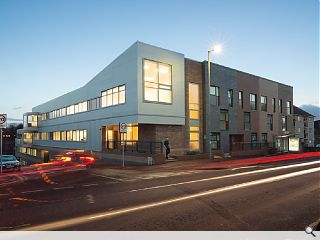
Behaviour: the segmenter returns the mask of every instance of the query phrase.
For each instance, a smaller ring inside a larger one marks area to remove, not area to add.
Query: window
[[[157,62],[148,60],[143,60],[144,76],[144,100],[147,101],[163,103],[172,103],[172,79],[171,72],[172,68],[171,65]]]
[[[102,92],[101,95],[101,107],[106,107],[121,104],[125,103],[125,85],[123,85],[121,86],[115,87]],[[98,106],[100,102],[99,103],[97,99],[97,102],[94,104]]]
[[[261,96],[261,111],[265,111],[266,113],[267,109],[267,97],[265,96]]]
[[[196,151],[194,150],[199,150],[199,127],[197,126],[190,126],[190,150]]]
[[[72,133],[73,137],[72,135],[73,141],[79,141],[80,137],[79,134],[79,130],[73,130]]]
[[[125,103],[125,99],[126,101],[125,96],[125,85],[123,85],[119,87],[119,104],[121,104]]]
[[[276,110],[276,99],[274,98],[272,98],[272,110],[275,114]]]
[[[60,141],[60,132],[53,132],[53,140],[56,141]]]
[[[257,110],[257,101],[256,101],[257,99],[257,95],[255,94],[250,94],[250,106],[251,110]]]
[[[287,101],[286,104],[286,111],[288,115],[291,115],[291,101]]]
[[[253,147],[256,147],[257,145],[257,133],[251,133],[251,143]]]
[[[71,115],[75,113],[74,105],[70,105],[72,106],[68,106],[67,109],[67,115]]]
[[[100,107],[100,98],[94,98],[96,99],[92,99],[88,101],[88,110],[92,110],[99,109]]]
[[[267,117],[267,127],[268,131],[273,131],[273,115],[272,114],[268,114]]]
[[[246,131],[250,131],[251,129],[251,123],[250,112],[244,112],[244,130]]]
[[[267,141],[267,133],[262,133],[261,136],[261,142],[263,143],[267,143],[268,139]]]
[[[66,141],[67,137],[67,132],[66,131],[62,131],[60,135],[61,135],[61,141]]]
[[[220,133],[213,133],[215,132],[211,133],[211,149],[214,150],[219,150],[220,148]]]
[[[240,91],[238,93],[238,97],[239,103],[238,101],[239,105],[239,109],[240,107],[242,110],[243,106],[243,93],[244,92]]]
[[[220,113],[220,130],[228,130],[229,128],[229,119],[228,110],[221,110]]]
[[[189,115],[190,119],[199,119],[199,84],[189,83]]]
[[[288,117],[284,116],[282,118],[282,131],[287,131],[287,118]]]
[[[282,99],[279,99],[278,101],[278,105],[279,113],[282,113]]]
[[[218,106],[220,106],[220,91],[219,87],[215,86],[210,86],[210,95],[213,96],[212,102],[213,100],[213,105]]]
[[[233,91],[234,90],[230,89],[228,91],[228,103],[229,107],[233,107]]]
[[[67,131],[67,141],[73,141],[73,137],[72,130],[68,130],[70,131]]]

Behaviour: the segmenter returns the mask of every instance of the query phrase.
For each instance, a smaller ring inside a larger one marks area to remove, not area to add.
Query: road
[[[281,162],[245,167],[216,170],[180,170],[156,169],[147,173],[140,171],[115,170],[113,175],[111,169],[105,172],[95,169],[77,168],[41,173],[40,177],[19,177],[14,181],[1,183],[0,188],[0,230],[223,230],[281,230],[303,231],[306,226],[320,219],[320,160],[303,160]]]

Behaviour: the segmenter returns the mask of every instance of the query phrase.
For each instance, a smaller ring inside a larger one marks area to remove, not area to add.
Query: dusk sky
[[[298,106],[305,104],[319,105],[319,0],[184,0],[157,1],[137,0],[85,0],[42,0],[36,1],[0,0],[0,72],[1,92],[0,113],[7,113],[9,118],[22,119],[23,112],[29,112],[33,107],[66,93],[84,85],[113,60],[137,40],[171,50],[182,53],[188,58],[201,61],[206,60],[208,50],[213,43],[223,43],[223,52],[218,56],[213,56],[213,62],[293,86],[294,90],[294,104]]]

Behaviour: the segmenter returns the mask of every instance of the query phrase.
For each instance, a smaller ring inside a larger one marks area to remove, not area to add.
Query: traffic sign
[[[127,124],[122,122],[121,124],[121,122],[119,123],[120,133],[127,133]]]
[[[0,114],[0,128],[6,128],[7,122],[7,114]]]

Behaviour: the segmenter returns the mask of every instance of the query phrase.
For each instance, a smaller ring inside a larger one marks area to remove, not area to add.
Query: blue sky
[[[42,0],[36,1],[0,0],[0,81],[2,86],[0,108],[0,113],[7,113],[9,118],[21,119],[24,112],[31,111],[32,107],[80,87],[86,83],[127,48],[137,40],[183,53],[185,57],[201,61],[206,60],[206,54],[212,43],[222,43],[224,47],[223,54],[214,57],[214,62],[287,84],[294,87],[294,104],[298,106],[305,104],[319,105],[319,2],[315,0],[175,0],[168,1],[126,0]]]

